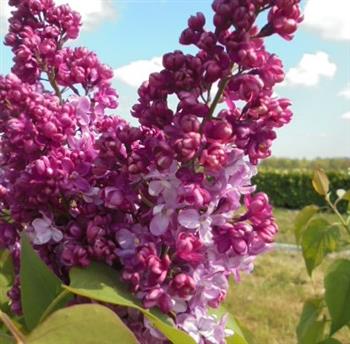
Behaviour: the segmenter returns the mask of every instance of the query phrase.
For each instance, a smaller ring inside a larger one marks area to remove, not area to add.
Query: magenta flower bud
[[[205,82],[210,83],[208,84],[213,83],[218,80],[221,76],[222,74],[222,70],[220,66],[214,61],[210,61],[203,67],[205,68],[204,77]]]
[[[39,159],[35,161],[35,167],[36,171],[38,174],[39,175],[44,175],[46,171],[46,166],[44,161],[40,159]]]
[[[56,132],[57,134],[57,129],[56,125],[52,122],[47,122],[43,127],[43,131],[45,135],[49,137],[55,134]]]
[[[179,125],[183,131],[187,133],[192,132],[198,132],[200,128],[200,123],[196,115],[184,115],[182,116],[181,116],[179,121]]]
[[[198,33],[193,30],[189,28],[186,28],[182,33],[179,40],[180,44],[187,45],[196,44],[198,41],[200,37],[200,33]]]
[[[277,83],[279,83],[283,81],[285,75],[283,70],[283,66],[281,61],[277,56],[273,55],[272,55],[267,59],[266,63],[259,73],[259,74],[261,78],[264,83],[265,87],[267,86],[271,88]]]
[[[208,191],[198,185],[194,184],[191,184],[184,186],[184,191],[181,195],[180,200],[188,204],[189,205],[193,205],[198,208],[200,208],[209,203],[211,199],[210,194]]]
[[[71,72],[72,74],[73,79],[74,77],[75,82],[79,83],[83,83],[86,77],[85,74],[85,70],[84,68],[80,66],[77,66],[73,68]]]
[[[268,20],[274,31],[282,37],[287,40],[291,40],[295,31],[300,23],[302,22],[303,18],[298,4],[290,3],[291,2],[283,3],[283,2],[272,7],[268,15]]]
[[[96,242],[97,237],[102,236],[105,234],[105,230],[101,227],[97,225],[93,222],[89,222],[86,232],[87,241],[92,244],[95,240]]]
[[[242,75],[244,76],[239,76],[231,81],[228,86],[229,92],[233,94],[234,99],[239,99],[249,101],[257,97],[258,97],[264,86],[263,81],[259,77],[252,75]]]
[[[267,243],[272,243],[278,231],[278,228],[276,224],[273,220],[268,219],[261,225],[257,226],[256,229],[259,233],[260,237]]]
[[[207,121],[204,126],[203,131],[207,138],[214,141],[227,142],[232,138],[233,132],[232,126],[226,121],[222,120],[212,119],[214,120]]]
[[[171,300],[169,296],[165,293],[163,289],[159,288],[155,288],[146,294],[143,300],[143,303],[146,308],[149,308],[157,306],[161,309],[162,312],[167,313],[171,310]]]
[[[60,32],[58,28],[54,26],[46,26],[44,29],[45,36],[48,37],[53,38],[57,38],[59,36]]]
[[[147,261],[147,270],[149,271],[148,282],[149,285],[155,285],[160,284],[164,282],[167,276],[169,267],[171,262],[169,256],[166,255],[166,256],[160,259],[159,257],[155,256],[151,256]]]
[[[198,150],[200,146],[201,139],[201,135],[199,133],[189,132],[191,133],[186,133],[182,138],[175,141],[175,149],[178,155],[178,157],[181,161],[185,162],[190,160],[194,157]]]
[[[200,162],[203,166],[209,170],[213,171],[217,171],[225,165],[227,157],[225,151],[224,146],[218,143],[213,143],[203,150],[201,155],[200,158]]]
[[[245,240],[243,239],[238,239],[233,241],[232,246],[235,252],[239,255],[246,255],[248,252],[248,246]]]
[[[56,46],[55,42],[52,40],[47,39],[43,41],[42,41],[39,47],[39,49],[40,53],[44,55],[48,55],[54,53],[57,47]]]
[[[16,57],[22,61],[27,61],[31,59],[33,55],[32,56],[32,51],[27,47],[21,44],[16,52]]]
[[[251,214],[255,214],[260,212],[265,208],[268,203],[268,198],[266,194],[262,193],[258,193],[247,203],[249,207],[249,210]]]
[[[17,39],[15,34],[10,32],[11,33],[6,34],[4,41],[4,44],[7,45],[12,46],[16,43]]]
[[[214,17],[213,21],[216,28],[221,31],[228,29],[231,25],[231,24],[230,20],[229,20],[223,16],[217,13],[214,16]]]
[[[205,17],[203,13],[199,12],[197,12],[195,16],[191,16],[188,21],[188,24],[189,28],[195,31],[202,31],[205,24]]]
[[[195,283],[192,277],[184,273],[180,273],[175,276],[170,283],[170,286],[174,291],[176,293],[182,298],[186,298],[194,293],[195,287]]]
[[[174,51],[176,52],[165,54],[163,57],[163,66],[167,69],[175,71],[179,69],[183,66],[185,62],[185,58],[184,54],[180,51]]]
[[[216,46],[217,41],[217,37],[214,33],[210,32],[203,32],[200,37],[199,41],[197,42],[197,46],[201,49],[205,50],[206,51],[212,51]]]
[[[29,1],[28,2],[29,8],[32,13],[37,14],[44,9],[44,7],[42,1],[38,0],[31,0]]]
[[[109,80],[113,78],[113,69],[107,65],[103,64],[101,64],[99,70],[99,77],[105,80]]]
[[[157,166],[160,170],[164,170],[170,167],[170,166],[173,161],[173,155],[174,155],[173,151],[169,145],[167,143],[163,142],[159,142],[159,143],[155,149],[154,152],[155,159]]]
[[[90,261],[88,253],[86,249],[81,246],[77,243],[73,242],[68,242],[63,245],[62,250],[60,256],[60,260],[63,265],[69,267],[75,266],[86,267],[90,265]]]
[[[203,246],[200,240],[195,235],[191,233],[181,232],[178,236],[176,242],[176,256],[180,259],[189,263],[195,265],[201,262],[204,258],[202,252]]]

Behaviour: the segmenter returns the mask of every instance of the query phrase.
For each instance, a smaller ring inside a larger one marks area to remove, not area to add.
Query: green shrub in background
[[[330,222],[319,212],[319,208],[313,204],[306,207],[298,214],[295,223],[295,235],[297,243],[301,246],[304,259],[308,274],[311,277],[314,270],[323,263],[325,257],[332,253],[346,251],[350,249],[350,190],[344,191],[344,185],[341,189],[337,189],[331,183],[324,171],[319,169],[315,171],[312,183],[314,190],[323,198],[329,209],[337,215],[338,221]],[[324,277],[324,292],[315,294],[313,298],[308,299],[304,304],[303,310],[296,331],[299,344],[346,344],[350,341],[341,342],[334,337],[338,331],[345,327],[350,327],[350,260],[345,256],[333,261]],[[342,201],[348,203],[348,210],[345,216],[339,213],[338,205]],[[331,192],[330,186],[336,190]],[[331,201],[331,194],[335,200]]]
[[[254,182],[257,186],[257,190],[262,191],[268,194],[274,207],[281,207],[291,209],[300,209],[310,204],[315,204],[321,207],[326,205],[325,200],[312,189],[312,172],[305,170],[286,170],[260,169],[258,175],[254,178]],[[332,172],[327,173],[331,184],[336,189],[350,189],[350,175],[346,171]],[[346,208],[345,202],[341,202],[339,205],[340,212],[344,212]]]
[[[306,170],[313,171],[318,168],[320,168],[324,170],[328,173],[332,171],[338,171],[342,170],[345,171],[350,168],[350,158],[319,158],[310,160],[308,159],[298,159],[282,158],[272,157],[262,161],[260,166],[264,168],[279,169],[286,169],[290,170],[301,169]]]

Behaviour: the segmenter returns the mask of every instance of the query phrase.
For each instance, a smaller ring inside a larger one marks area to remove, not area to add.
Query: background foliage
[[[324,166],[331,184],[334,189],[350,189],[350,175],[348,169],[350,166],[350,159],[318,159],[309,161],[305,160],[279,159],[270,159],[260,167],[259,174],[253,179],[259,191],[263,191],[269,195],[272,204],[276,207],[291,209],[300,209],[310,204],[315,204],[321,207],[326,205],[325,201],[312,187],[313,166]],[[345,202],[340,203],[340,210],[345,212]]]

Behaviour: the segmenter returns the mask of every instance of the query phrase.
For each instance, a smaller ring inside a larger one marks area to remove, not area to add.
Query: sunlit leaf
[[[86,269],[73,268],[70,273],[70,285],[63,287],[71,292],[78,295],[104,302],[137,309],[145,315],[151,324],[166,336],[173,344],[195,344],[195,340],[183,331],[176,328],[171,319],[157,310],[147,310],[143,308],[138,300],[130,293],[125,284],[121,281],[117,271],[103,264],[93,263]]]
[[[303,229],[305,228],[307,224],[314,215],[318,212],[319,208],[318,206],[314,205],[311,205],[304,207],[298,214],[295,220],[295,232],[296,242],[299,243],[300,239],[300,237],[302,234]]]
[[[57,311],[50,316],[36,328],[32,332],[26,339],[26,344],[76,344],[80,343],[89,344],[114,344],[118,343],[135,344],[138,342],[133,334],[113,311],[103,306],[95,304],[86,304],[82,305],[77,305],[65,308]]]
[[[319,217],[310,221],[307,226],[303,233],[301,240],[302,249],[303,255],[309,275],[311,276],[312,272],[317,266],[321,264],[325,256],[330,253],[336,251],[340,237],[340,231],[338,225],[330,225],[328,221],[321,217]]]

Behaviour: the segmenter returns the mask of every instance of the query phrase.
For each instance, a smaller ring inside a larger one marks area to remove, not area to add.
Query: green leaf
[[[311,205],[304,207],[298,214],[295,220],[295,232],[296,242],[298,243],[300,242],[300,238],[302,234],[303,229],[305,228],[307,224],[314,215],[318,212],[319,208],[318,206],[314,205]]]
[[[106,307],[94,304],[86,304],[73,306],[59,310],[54,313],[41,324],[27,337],[26,344],[71,344],[75,343],[94,344],[114,344],[118,343],[133,344],[139,343],[132,332],[127,328],[116,314]]]
[[[334,338],[329,338],[319,343],[320,344],[342,344],[341,342]]]
[[[296,330],[298,340],[298,344],[315,344],[323,339],[326,322],[322,320],[318,320],[323,308],[322,305],[322,299],[310,299],[312,300],[307,300],[304,304],[303,310]]]
[[[0,270],[2,275],[6,276],[7,280],[11,283],[13,282],[14,276],[14,271],[12,258],[10,252],[11,251],[5,250],[4,251],[0,251]]]
[[[329,180],[327,176],[323,170],[322,169],[319,169],[315,170],[312,181],[312,184],[316,192],[323,196],[326,196],[329,191]]]
[[[229,337],[226,338],[226,343],[229,344],[248,344],[248,343],[242,330],[237,321],[232,314],[227,311],[224,305],[223,305],[218,308],[209,310],[209,313],[215,315],[219,318],[226,316],[227,318],[226,328],[232,331],[233,331],[233,335]]]
[[[15,344],[15,339],[8,335],[4,333],[0,332],[0,343],[3,344]]]
[[[21,293],[21,299],[24,316],[26,324],[29,330],[32,330],[38,323],[42,315],[46,309],[59,293],[61,289],[61,281],[47,266],[39,257],[32,247],[26,235],[24,233],[21,238],[21,266],[20,271]]]
[[[331,334],[335,333],[339,329],[350,322],[350,260],[341,259],[336,261],[331,265],[325,278],[325,299],[328,307],[332,322],[331,327]]]
[[[57,310],[66,306],[67,303],[73,300],[74,297],[75,296],[68,291],[69,290],[63,289],[56,297],[48,306],[45,311],[42,315],[39,322],[41,322],[45,319],[52,313]]]
[[[13,282],[14,276],[12,259],[9,250],[5,250],[0,252],[0,310],[7,312],[9,311],[9,299],[7,294],[10,289]]]
[[[153,326],[157,328],[161,332],[174,344],[195,344],[195,340],[183,331],[176,328],[171,319],[157,310],[147,310],[143,308],[138,300],[130,293],[125,284],[121,281],[117,271],[105,265],[97,263],[93,263],[89,267],[84,269],[74,268],[70,271],[70,280],[71,282],[69,286],[64,286],[67,290],[75,294],[96,300],[117,305],[135,308],[144,314]]]
[[[328,221],[321,217],[317,217],[309,222],[306,228],[303,232],[301,239],[302,250],[307,269],[310,276],[312,275],[312,271],[319,265],[320,265],[326,255],[332,252],[336,251],[340,237],[340,231],[338,225],[330,225]]]

